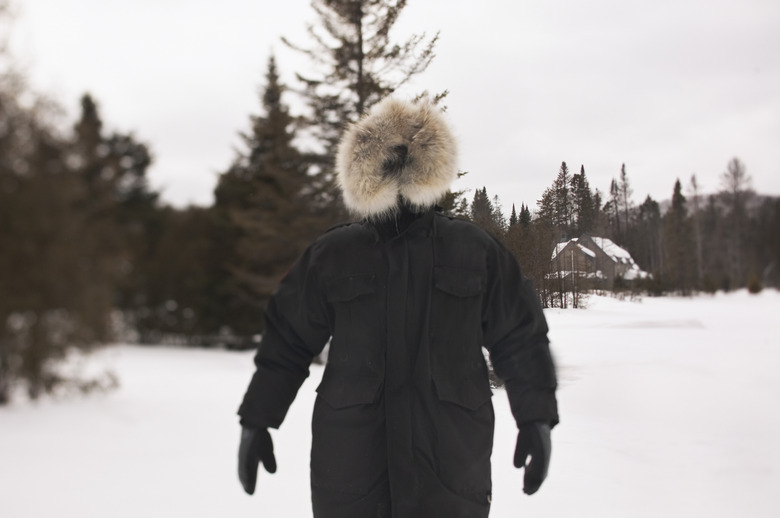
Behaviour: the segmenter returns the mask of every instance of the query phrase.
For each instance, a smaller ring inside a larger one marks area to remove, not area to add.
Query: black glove
[[[238,473],[240,481],[245,491],[250,495],[254,493],[256,485],[258,466],[259,462],[262,462],[266,470],[270,473],[276,473],[276,462],[273,450],[273,444],[270,434],[267,429],[257,429],[242,427],[241,438],[238,457]]]
[[[547,475],[551,452],[550,426],[546,423],[536,422],[520,425],[514,459],[514,465],[518,468],[525,467],[523,491],[529,495],[534,494],[539,488]],[[526,462],[530,455],[530,462]]]

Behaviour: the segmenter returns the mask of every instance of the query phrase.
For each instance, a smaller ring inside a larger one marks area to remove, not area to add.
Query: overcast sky
[[[625,162],[637,204],[649,194],[658,200],[670,197],[676,177],[687,183],[694,172],[706,193],[718,190],[720,175],[732,157],[740,157],[758,192],[780,196],[780,0],[542,0],[536,1],[466,0],[410,0],[396,28],[397,41],[413,33],[441,34],[435,61],[402,95],[449,89],[448,112],[461,146],[460,168],[470,173],[455,186],[465,190],[485,185],[491,195],[498,194],[506,208],[525,202],[534,208],[544,189],[552,183],[563,160],[574,173],[583,165],[593,187],[605,193]],[[227,168],[239,143],[238,132],[248,129],[248,116],[259,112],[258,94],[271,50],[276,54],[283,81],[295,87],[294,72],[307,70],[308,63],[280,43],[280,35],[306,45],[305,24],[316,20],[307,0],[14,0],[19,14],[14,26],[12,51],[26,68],[35,88],[56,98],[68,111],[69,123],[77,116],[79,95],[88,90],[99,103],[105,124],[109,130],[130,131],[151,147],[156,160],[150,172],[152,184],[163,191],[163,200],[176,205],[211,203],[217,173]]]

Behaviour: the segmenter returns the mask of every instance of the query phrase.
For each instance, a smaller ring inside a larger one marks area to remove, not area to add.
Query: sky
[[[440,34],[436,57],[428,70],[397,94],[402,97],[448,90],[447,113],[460,144],[460,170],[469,172],[453,187],[472,191],[485,185],[490,195],[498,195],[506,210],[526,202],[532,209],[565,161],[573,173],[584,167],[592,188],[606,193],[624,163],[636,204],[649,195],[658,200],[670,198],[676,178],[686,186],[694,173],[703,192],[716,192],[729,161],[736,156],[744,163],[754,189],[762,194],[780,195],[780,33],[780,3],[775,0],[588,0],[539,0],[515,2],[496,0],[410,0],[391,36],[399,42],[416,33]],[[64,124],[72,124],[78,114],[80,96],[87,91],[98,101],[107,130],[131,132],[151,148],[155,161],[149,172],[151,183],[172,206],[209,205],[219,172],[227,169],[241,143],[238,133],[249,128],[249,116],[260,112],[259,98],[269,55],[275,53],[283,82],[296,88],[295,72],[311,73],[311,64],[281,43],[281,36],[306,47],[306,24],[317,22],[308,0],[263,1],[247,0],[13,0],[18,14],[12,28],[11,51],[37,91],[53,97],[65,107]],[[300,102],[290,93],[285,100],[296,110]]]

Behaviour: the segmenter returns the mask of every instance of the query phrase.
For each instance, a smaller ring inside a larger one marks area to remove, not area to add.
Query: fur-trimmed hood
[[[456,141],[440,109],[426,98],[415,103],[391,98],[387,98],[373,107],[365,117],[348,127],[339,145],[336,161],[337,180],[347,208],[361,217],[378,218],[396,211],[400,202],[405,200],[414,210],[431,207],[444,196],[457,176],[457,146]]]

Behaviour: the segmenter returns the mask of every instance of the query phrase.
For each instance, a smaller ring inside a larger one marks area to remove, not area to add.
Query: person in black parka
[[[442,215],[434,208],[457,176],[456,142],[440,110],[426,99],[412,103],[388,97],[346,130],[338,151],[336,170],[345,203],[361,220],[332,229],[313,242],[283,279],[265,310],[266,329],[255,358],[256,369],[239,410],[242,431],[239,449],[239,477],[246,493],[254,493],[259,461],[271,473],[277,468],[269,428],[278,428],[308,373],[310,364],[330,340],[326,366],[319,386],[312,419],[311,484],[314,518],[487,518],[491,500],[491,464],[494,418],[484,347],[488,352],[495,372],[503,381],[519,431],[514,464],[525,468],[524,492],[534,494],[546,477],[551,451],[550,431],[558,422],[555,369],[548,345],[547,326],[536,292],[506,248],[474,224]]]

